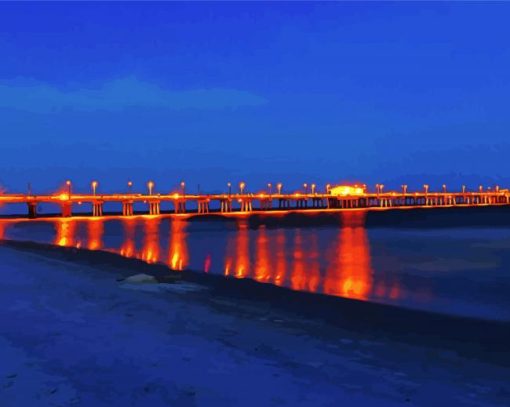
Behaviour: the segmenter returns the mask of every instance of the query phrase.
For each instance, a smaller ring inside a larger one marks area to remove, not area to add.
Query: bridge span
[[[0,194],[0,205],[17,204],[25,204],[27,208],[26,215],[30,218],[37,218],[40,214],[37,207],[41,204],[56,204],[62,217],[73,217],[73,208],[79,205],[89,205],[92,216],[99,217],[104,215],[104,206],[107,202],[111,208],[113,202],[119,208],[113,212],[127,216],[142,214],[158,215],[162,213],[191,214],[202,215],[212,213],[239,213],[319,210],[336,210],[358,208],[372,209],[383,208],[408,208],[429,207],[510,205],[510,191],[497,188],[485,191],[481,190],[474,192],[445,192],[428,192],[430,191],[408,192],[406,188],[401,192],[394,191],[370,193],[365,191],[354,194],[347,193],[335,195],[331,193],[269,193],[265,192],[257,193],[189,194],[180,193],[162,194],[151,193],[147,194],[132,193],[118,194],[76,194],[71,192],[48,195],[14,194]],[[146,209],[135,213],[134,204]]]

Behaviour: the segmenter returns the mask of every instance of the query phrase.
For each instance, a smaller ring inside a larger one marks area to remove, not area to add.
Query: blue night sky
[[[151,178],[160,192],[174,190],[183,178],[191,190],[224,190],[227,181],[246,181],[250,191],[259,190],[267,182],[284,182],[284,189],[297,189],[303,182],[323,184],[344,180],[363,181],[370,185],[380,182],[397,189],[403,181],[415,188],[428,181],[435,190],[445,181],[452,188],[500,183],[510,185],[510,117],[508,113],[510,58],[510,3],[238,3],[113,3],[0,4],[0,139],[2,154],[0,182],[7,191],[24,191],[29,180],[36,192],[56,189],[69,177],[79,189],[87,189],[92,178],[100,181],[100,190],[122,190],[129,178],[140,188]]]

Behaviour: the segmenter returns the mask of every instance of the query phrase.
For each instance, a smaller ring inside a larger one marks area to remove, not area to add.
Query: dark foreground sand
[[[342,406],[383,406],[400,405],[447,406],[510,405],[510,328],[508,324],[444,317],[290,291],[249,282],[182,273],[179,279],[162,267],[146,265],[111,254],[51,248],[38,245],[3,242],[0,249],[0,406],[196,406],[218,405],[263,406],[279,405]],[[139,273],[150,273],[158,279],[158,284],[127,283],[124,278]]]

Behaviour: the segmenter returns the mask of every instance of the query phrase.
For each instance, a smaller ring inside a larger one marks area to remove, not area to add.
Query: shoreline
[[[2,241],[0,247],[0,320],[6,322],[0,325],[0,399],[5,407],[25,405],[127,406],[209,405],[240,406],[283,405],[306,406],[358,405],[378,407],[447,405],[466,406],[479,405],[501,407],[510,401],[509,377],[508,324],[450,317],[295,291],[257,282],[191,272],[171,272],[166,266],[149,264],[112,253],[23,242]],[[142,274],[156,275],[159,282],[135,282],[127,277]]]
[[[192,283],[208,287],[206,298],[225,298],[233,302],[239,301],[248,302],[305,318],[319,321],[332,327],[344,329],[363,335],[380,336],[390,340],[428,347],[454,350],[466,356],[478,358],[487,362],[510,366],[510,354],[507,347],[510,342],[510,321],[482,319],[401,307],[391,305],[339,297],[318,293],[305,292],[248,279],[241,279],[191,270],[174,271],[162,264],[150,264],[138,259],[127,258],[113,252],[65,247],[28,241],[0,240],[0,247],[4,246],[22,252],[29,252],[49,258],[86,266],[99,267],[108,273],[116,274],[119,281],[135,274],[145,274],[155,277],[159,283]]]

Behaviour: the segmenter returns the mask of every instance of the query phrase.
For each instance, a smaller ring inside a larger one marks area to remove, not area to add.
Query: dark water
[[[59,219],[43,221],[0,221],[0,237],[51,243],[59,245],[111,251],[127,257],[136,257],[150,263],[163,263],[173,270],[189,269],[239,278],[250,278],[260,282],[289,287],[295,290],[315,292],[355,299],[452,314],[473,316],[489,319],[510,320],[510,227],[491,228],[475,227],[424,229],[393,228],[387,227],[365,228],[363,212],[337,213],[338,221],[328,225],[283,227],[250,226],[247,218],[216,220],[151,217],[96,219]]]

